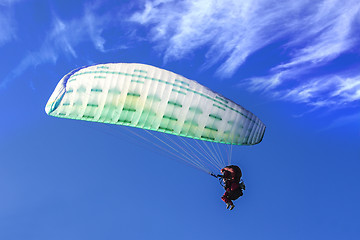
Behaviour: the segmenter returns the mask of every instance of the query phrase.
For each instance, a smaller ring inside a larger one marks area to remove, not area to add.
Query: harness
[[[210,173],[210,175],[218,179],[219,180],[219,184],[223,187],[225,188],[225,184],[224,177],[223,175],[215,175],[214,173]],[[239,189],[240,187],[241,191],[245,190],[245,184],[243,180],[240,180],[239,185]]]

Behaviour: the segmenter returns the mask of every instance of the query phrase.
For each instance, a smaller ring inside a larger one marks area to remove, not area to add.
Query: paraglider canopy
[[[61,79],[46,105],[45,110],[47,114],[57,117],[121,125],[143,129],[144,133],[154,131],[188,138],[196,140],[217,143],[223,145],[253,145],[261,142],[266,127],[255,115],[238,104],[194,81],[166,70],[144,64],[128,63],[110,63],[79,68],[72,71]],[[189,163],[209,173],[213,172],[202,156],[194,157],[194,153],[205,150],[204,156],[220,147],[198,147],[190,142],[187,146],[191,150],[189,155],[174,153]],[[218,155],[215,160],[210,157],[210,164],[218,170],[227,165]],[[170,143],[166,139],[165,144]]]

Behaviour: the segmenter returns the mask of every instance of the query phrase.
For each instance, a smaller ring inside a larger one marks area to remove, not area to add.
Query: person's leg
[[[228,192],[225,192],[223,196],[221,198],[226,204],[227,205],[227,209],[228,209],[232,210],[234,207],[234,206],[233,202],[229,199]]]
[[[232,202],[228,197],[228,195],[226,191],[223,196],[221,198],[225,203],[234,204]]]

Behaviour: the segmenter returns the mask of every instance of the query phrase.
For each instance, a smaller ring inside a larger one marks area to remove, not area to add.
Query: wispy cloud
[[[309,78],[291,82],[293,71],[291,70],[282,71],[265,77],[256,77],[249,79],[247,83],[241,85],[247,85],[250,91],[262,91],[277,99],[306,104],[314,108],[327,107],[332,107],[335,109],[348,107],[357,102],[360,102],[360,69],[358,69],[349,71],[339,72],[335,74],[329,74],[314,78]]]
[[[228,77],[233,75],[251,54],[272,43],[287,40],[282,46],[287,57],[288,61],[276,63],[267,76],[248,78],[246,84],[251,91],[262,91],[269,94],[275,98],[280,98],[284,100],[304,103],[315,107],[336,105],[338,107],[360,100],[359,71],[355,69],[348,69],[338,73],[329,73],[315,77],[309,77],[313,71],[324,66],[343,54],[352,50],[359,44],[360,2],[355,0],[344,1],[338,0],[304,1],[246,0],[242,1],[232,0],[217,1],[213,0],[186,0],[182,1],[168,0],[146,1],[142,11],[133,14],[131,20],[151,28],[150,38],[164,53],[165,59],[180,59],[200,49],[208,49],[206,56],[208,66],[218,65],[217,73],[222,76]]]
[[[53,19],[53,25],[51,30],[47,34],[42,44],[37,51],[30,52],[22,59],[18,65],[0,84],[0,88],[6,87],[6,85],[14,79],[20,76],[23,72],[32,67],[48,62],[55,63],[59,56],[66,55],[75,58],[77,57],[76,47],[83,42],[91,41],[96,49],[103,52],[104,50],[105,39],[101,36],[102,32],[110,18],[108,15],[98,16],[94,13],[94,7],[91,5],[87,5],[83,14],[82,17],[68,21],[64,21],[54,14]]]
[[[359,40],[355,25],[359,24],[359,20],[360,3],[355,1],[326,0],[328,1],[320,1],[318,5],[316,5],[313,12],[304,18],[301,18],[302,22],[294,22],[291,26],[291,28],[299,30],[298,31],[287,45],[297,48],[294,52],[293,57],[289,62],[278,66],[278,68],[287,68],[303,64],[311,64],[315,66],[319,64],[327,63],[353,47]]]
[[[78,57],[75,49],[80,43],[85,42],[90,40],[93,44],[96,49],[103,52],[104,50],[105,39],[101,36],[102,32],[105,27],[108,17],[104,16],[96,16],[90,7],[86,7],[84,14],[82,18],[76,19],[69,21],[63,21],[58,17],[54,15],[54,24],[52,29],[49,33],[43,45],[54,49],[54,53],[58,55],[63,53],[71,55],[73,57]]]
[[[301,4],[292,2],[279,4],[278,1],[267,1],[263,0],[253,1],[247,0],[243,1],[231,0],[222,1],[210,0],[187,0],[183,1],[165,0],[163,1],[151,1],[147,2],[143,10],[134,14],[130,20],[152,27],[151,36],[152,40],[156,42],[162,47],[165,52],[165,58],[179,59],[205,45],[210,47],[207,53],[208,64],[214,64],[220,61],[225,61],[219,68],[219,73],[227,75],[232,75],[236,70],[246,59],[250,54],[279,38],[293,29],[287,28],[284,19],[288,19],[292,16],[301,12]],[[309,1],[302,1],[303,4]]]
[[[344,106],[355,101],[360,100],[360,74],[353,76],[349,76],[333,75],[323,76],[319,78],[312,79],[295,87],[295,88],[283,90],[276,92],[277,95],[282,97],[285,100],[290,100],[295,102],[306,103],[309,105],[316,107],[329,107],[334,106],[339,107]]]
[[[340,117],[336,119],[331,123],[323,129],[320,130],[326,130],[336,128],[340,128],[351,124],[356,123],[357,128],[356,128],[353,130],[358,132],[357,133],[360,137],[359,127],[360,117],[360,113],[354,113],[356,114],[352,114]]]
[[[12,8],[13,3],[17,1],[5,0],[1,0],[0,3],[0,46],[10,41],[16,37],[16,30],[14,18]]]

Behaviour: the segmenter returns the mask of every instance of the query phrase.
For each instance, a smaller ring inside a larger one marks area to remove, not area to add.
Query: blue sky
[[[0,0],[0,114],[0,239],[217,239],[233,234],[240,239],[357,239],[360,234],[359,178],[360,164],[360,56],[359,52],[360,4],[356,0],[298,1],[175,0],[133,1],[51,1]],[[85,65],[111,62],[132,62],[148,64],[166,69],[197,81],[247,108],[260,118],[267,126],[263,142],[254,146],[233,148],[233,162],[242,168],[247,188],[243,197],[235,202],[236,208],[229,213],[220,199],[223,191],[215,179],[182,162],[169,159],[159,151],[125,134],[122,128],[103,126],[85,122],[54,118],[45,114],[44,107],[58,81],[71,70]]]

